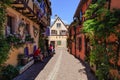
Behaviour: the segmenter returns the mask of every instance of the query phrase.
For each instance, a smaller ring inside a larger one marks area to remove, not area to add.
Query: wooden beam
[[[30,12],[24,12],[22,13],[26,15],[31,14]]]
[[[24,7],[20,8],[16,7],[13,7],[18,11],[24,10]]]
[[[20,3],[21,4],[18,3],[16,4],[12,4],[13,7],[20,8],[24,8],[24,4]]]
[[[34,11],[34,3],[33,5],[33,9],[32,9],[28,6],[29,0],[18,0],[14,1],[14,3],[12,4],[12,8],[13,6],[17,11],[21,13],[30,19],[35,22],[40,22],[39,16],[38,18],[37,15]]]
[[[29,3],[29,0],[27,0],[27,3]]]
[[[28,17],[35,17],[33,16],[29,16],[25,15]]]
[[[27,14],[27,16],[36,16],[33,14]]]
[[[26,9],[22,11],[24,12],[22,13],[25,13],[30,14],[31,12],[27,9]]]

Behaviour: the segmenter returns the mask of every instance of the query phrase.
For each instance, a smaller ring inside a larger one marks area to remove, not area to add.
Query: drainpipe
[[[75,57],[76,55],[76,25],[75,27]]]
[[[74,27],[75,37],[74,35],[75,41],[75,57],[77,57],[76,54],[76,42],[77,44],[76,40],[76,36],[77,32],[76,31],[78,24],[79,21],[78,16],[74,16],[74,20],[75,24]]]
[[[110,10],[111,4],[111,0],[108,0],[108,10]]]
[[[120,75],[120,66],[118,64],[119,58],[120,46],[120,37],[118,37],[118,41],[116,41],[117,45],[118,45],[117,48],[117,53],[116,56],[117,54],[116,59],[115,65],[117,65],[117,69]]]
[[[74,26],[74,30],[75,34],[74,39],[75,37],[75,58],[76,56],[76,26]]]

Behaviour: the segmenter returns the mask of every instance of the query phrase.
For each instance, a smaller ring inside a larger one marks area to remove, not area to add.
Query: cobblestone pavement
[[[14,80],[96,80],[94,76],[90,71],[88,67],[87,65],[87,67],[82,64],[82,62],[77,59],[72,55],[68,53],[66,48],[57,48],[56,50],[56,54],[50,59],[51,58],[47,59],[46,59],[45,63],[37,63],[32,66],[26,71],[22,74],[15,78]]]

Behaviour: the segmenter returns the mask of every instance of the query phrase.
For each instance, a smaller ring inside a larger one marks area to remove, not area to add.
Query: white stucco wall
[[[67,31],[67,29],[65,25],[59,17],[58,17],[53,24],[50,29],[50,36],[48,37],[49,41],[49,45],[51,41],[55,41],[55,47],[66,47],[67,46],[66,42],[67,43],[66,39],[67,41],[67,35],[60,35],[60,31],[63,30]],[[56,30],[57,31],[57,35],[53,35],[55,36],[51,35],[51,30]],[[60,23],[61,25],[62,26],[58,28],[57,25],[57,23]],[[57,41],[61,41],[61,45],[57,45]]]

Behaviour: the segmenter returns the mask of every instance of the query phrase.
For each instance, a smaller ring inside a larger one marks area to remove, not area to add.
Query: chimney
[[[55,16],[55,20],[58,18],[57,13]]]

